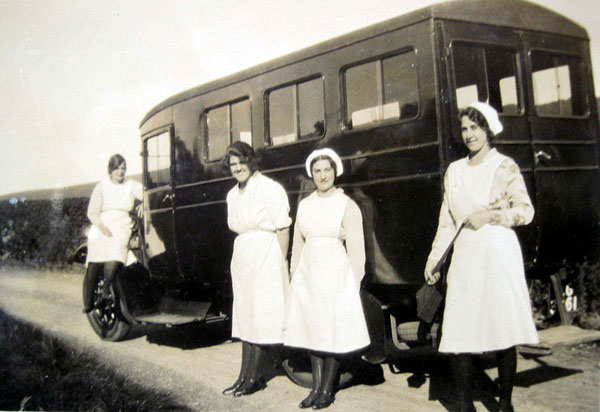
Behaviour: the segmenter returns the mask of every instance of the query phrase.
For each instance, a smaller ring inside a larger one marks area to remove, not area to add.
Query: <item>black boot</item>
[[[226,395],[232,394],[240,388],[241,388],[245,381],[246,377],[248,373],[250,360],[251,350],[251,345],[247,342],[242,342],[242,358],[240,372],[237,379],[233,385],[223,390],[222,393]]]
[[[454,379],[456,384],[460,402],[460,412],[473,412],[476,410],[473,403],[472,389],[473,373],[473,358],[471,354],[458,354],[452,356],[450,360],[451,367]]]
[[[335,393],[334,386],[339,366],[339,361],[333,357],[327,357],[325,360],[325,364],[323,378],[322,389],[318,397],[313,406],[315,410],[329,407],[335,400]]]
[[[310,392],[308,396],[300,402],[299,407],[304,409],[312,407],[317,399],[320,393],[320,389],[322,384],[323,374],[325,359],[316,355],[312,353],[310,355],[311,362],[312,376],[312,387]]]
[[[250,363],[248,375],[241,387],[233,392],[234,397],[238,397],[252,394],[261,390],[267,386],[265,380],[262,375],[262,370],[266,357],[267,351],[256,344],[251,344],[251,350]]]
[[[513,412],[514,410],[511,399],[515,376],[516,376],[517,360],[516,348],[514,346],[504,350],[496,351],[496,358],[498,370],[499,394],[499,412]]]
[[[87,267],[83,282],[83,313],[91,312],[94,308],[94,288],[101,274],[102,270],[102,264],[100,263],[90,262]]]

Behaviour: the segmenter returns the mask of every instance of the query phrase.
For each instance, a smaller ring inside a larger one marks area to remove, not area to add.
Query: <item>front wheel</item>
[[[111,287],[110,296],[106,298],[102,298],[102,294],[104,283],[104,278],[100,277],[94,284],[93,295],[93,310],[87,313],[87,317],[89,322],[96,334],[104,340],[113,342],[125,339],[131,330],[131,326],[123,317],[121,310],[122,301],[115,292],[114,287]],[[115,286],[118,280],[116,278],[112,285]]]

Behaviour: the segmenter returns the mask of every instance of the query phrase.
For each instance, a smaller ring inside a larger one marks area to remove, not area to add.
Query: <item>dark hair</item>
[[[110,157],[108,164],[108,173],[110,174],[115,170],[120,167],[121,164],[125,164],[125,168],[126,166],[126,161],[124,157],[122,155],[118,154],[114,154],[114,155]]]
[[[310,167],[311,175],[313,175],[312,170],[313,166],[317,161],[322,160],[328,160],[334,170],[334,182],[335,184],[335,179],[337,176],[337,167],[335,161],[330,157],[326,155],[319,155],[311,160]]]
[[[494,135],[489,127],[488,123],[486,119],[479,111],[472,107],[466,107],[460,111],[458,116],[459,120],[462,120],[462,117],[466,116],[467,117],[485,131],[487,135],[488,141],[491,145],[491,141]]]
[[[244,142],[240,141],[236,141],[228,146],[225,152],[225,155],[223,159],[223,167],[229,167],[230,161],[231,156],[235,156],[239,158],[241,163],[247,164],[247,165],[250,170],[250,174],[258,170],[258,159],[252,147],[248,144]]]

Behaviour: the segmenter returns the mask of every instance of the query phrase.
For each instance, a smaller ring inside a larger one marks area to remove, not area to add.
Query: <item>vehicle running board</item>
[[[206,316],[211,305],[211,302],[184,301],[170,298],[162,298],[156,310],[133,315],[133,318],[138,322],[145,324],[155,324],[178,325],[198,321],[214,321],[214,318],[220,318],[225,316]]]

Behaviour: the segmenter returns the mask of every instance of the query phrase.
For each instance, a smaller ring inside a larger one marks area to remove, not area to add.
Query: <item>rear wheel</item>
[[[121,311],[122,302],[115,292],[113,287],[111,287],[110,296],[106,298],[102,298],[102,294],[104,283],[104,278],[100,277],[94,286],[93,295],[93,310],[87,313],[88,320],[93,329],[103,340],[110,341],[119,341],[124,339],[130,332],[131,326],[124,318]],[[112,285],[115,286],[117,279]]]

